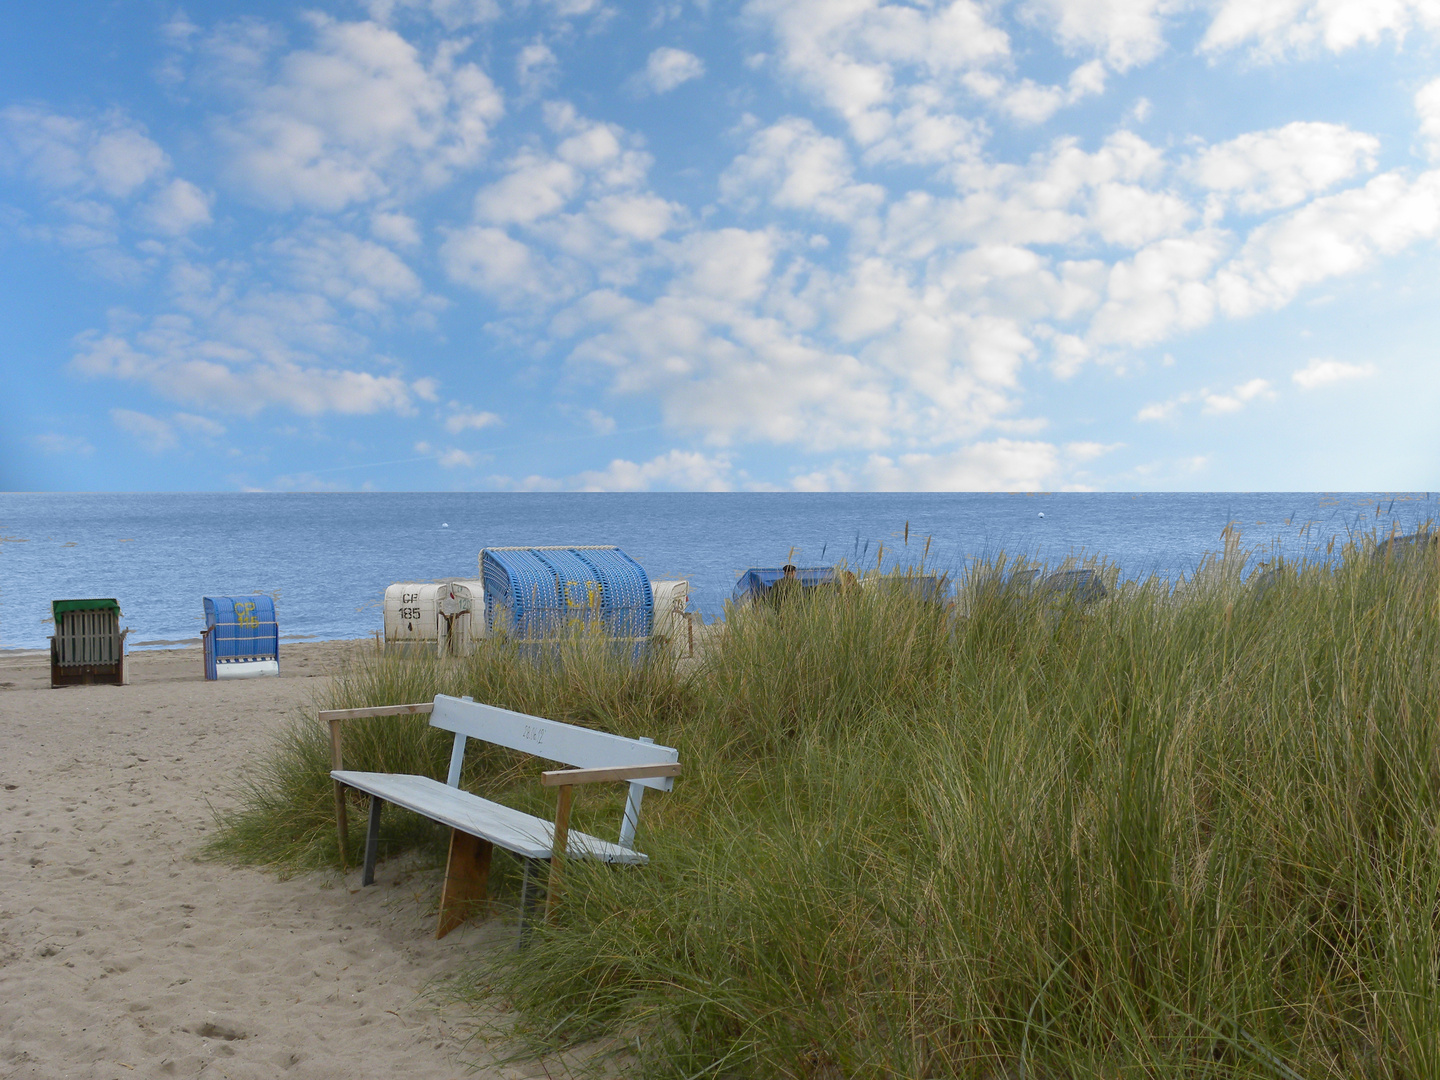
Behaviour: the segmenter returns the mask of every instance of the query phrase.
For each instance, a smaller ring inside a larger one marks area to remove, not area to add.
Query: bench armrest
[[[317,716],[321,722],[329,722],[361,718],[394,715],[425,714],[432,713],[434,706],[433,702],[421,703],[320,711]]]
[[[548,771],[541,773],[541,786],[567,786],[595,782],[629,780],[658,777],[671,777],[680,775],[682,765],[678,762],[645,765]]]
[[[329,726],[331,750],[331,764],[334,771],[344,770],[341,725],[344,720],[396,715],[420,715],[433,713],[434,702],[422,703],[334,710],[323,710],[318,712],[318,719]],[[334,781],[334,790],[339,846],[342,868],[347,862],[347,840],[348,824],[342,783]]]
[[[341,736],[341,722],[348,719],[354,719],[395,715],[430,714],[434,707],[433,701],[425,703],[320,711],[317,716],[321,722],[329,724],[332,755],[332,768],[337,771],[344,769]]]

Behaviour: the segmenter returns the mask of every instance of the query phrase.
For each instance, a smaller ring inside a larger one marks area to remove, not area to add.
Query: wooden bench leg
[[[452,827],[446,871],[440,899],[436,938],[441,938],[468,919],[484,906],[487,899],[487,884],[493,847],[492,843]]]
[[[552,841],[552,855],[546,893],[546,905],[545,914],[547,922],[553,922],[561,892],[564,864],[568,847],[568,832],[573,790],[573,785],[563,785],[558,788],[557,810]]]
[[[374,882],[375,867],[378,851],[378,844],[381,816],[384,801],[375,795],[371,795],[365,854],[361,882],[362,886],[371,886]]]

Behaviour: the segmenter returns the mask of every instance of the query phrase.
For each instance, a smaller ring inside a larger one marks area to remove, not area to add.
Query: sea
[[[120,604],[131,650],[194,643],[204,625],[202,596],[272,594],[283,641],[367,638],[383,626],[383,591],[393,582],[478,578],[478,554],[486,546],[614,544],[632,556],[654,580],[688,578],[692,608],[708,621],[721,617],[737,578],[749,567],[847,565],[855,569],[919,566],[959,579],[980,560],[1020,556],[1055,567],[1070,559],[1095,559],[1117,567],[1123,579],[1188,577],[1207,554],[1222,551],[1227,528],[1258,563],[1279,555],[1293,560],[1337,558],[1346,541],[1367,536],[1410,533],[1440,518],[1440,493],[815,493],[336,493],[78,494],[0,493],[0,649],[47,649],[52,599],[114,597]]]

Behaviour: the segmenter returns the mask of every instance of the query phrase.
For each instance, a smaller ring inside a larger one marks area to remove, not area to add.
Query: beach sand
[[[212,808],[229,805],[231,786],[286,720],[307,708],[334,664],[357,643],[282,644],[282,677],[205,682],[199,647],[129,654],[129,685],[49,689],[48,653],[0,653],[0,970],[0,1077],[139,1077],[452,1078],[546,1076],[541,1063],[497,1065],[484,1044],[466,1041],[478,1022],[497,1021],[426,997],[426,985],[459,971],[483,951],[514,946],[514,925],[500,919],[464,926],[437,942],[433,937],[437,871],[411,869],[403,859],[381,864],[376,887],[359,890],[358,871],[290,877],[198,859],[213,822]]]

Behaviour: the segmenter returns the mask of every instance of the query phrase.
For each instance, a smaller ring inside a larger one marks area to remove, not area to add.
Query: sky
[[[608,2],[604,0],[337,0],[327,4],[16,1],[0,21],[0,490],[1431,490],[1440,482],[1440,0],[1157,0]]]

